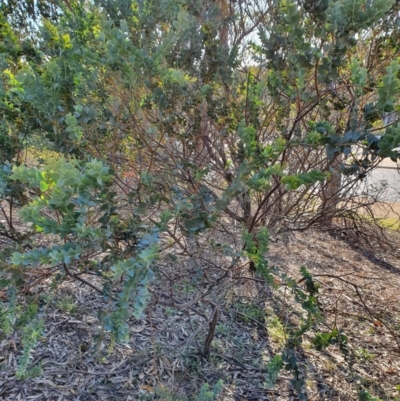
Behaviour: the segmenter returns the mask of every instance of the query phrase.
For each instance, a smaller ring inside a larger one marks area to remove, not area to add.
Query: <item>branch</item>
[[[102,290],[90,282],[78,275],[71,273],[71,271],[70,271],[65,263],[63,263],[63,266],[68,276],[78,280],[87,285],[98,292],[99,293],[103,295],[104,293]]]

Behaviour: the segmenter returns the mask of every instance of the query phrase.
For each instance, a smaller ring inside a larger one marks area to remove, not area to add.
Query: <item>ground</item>
[[[40,367],[43,373],[22,381],[15,374],[22,344],[17,333],[11,337],[0,336],[0,400],[70,401],[75,400],[195,400],[202,386],[207,382],[212,388],[221,378],[223,385],[218,401],[297,400],[290,383],[291,373],[283,371],[273,389],[266,387],[267,363],[282,347],[285,340],[285,325],[295,324],[298,316],[293,297],[278,285],[276,289],[267,288],[256,278],[241,271],[243,278],[227,281],[212,298],[214,305],[199,302],[196,310],[179,310],[161,305],[155,297],[147,310],[146,318],[141,320],[130,319],[130,341],[125,344],[114,344],[99,326],[98,313],[104,303],[102,296],[75,282],[64,282],[56,297],[47,307],[44,332],[32,355],[31,367]],[[335,343],[320,352],[311,344],[315,333],[308,333],[296,353],[306,384],[306,392],[309,400],[359,400],[358,393],[362,388],[381,400],[395,400],[399,396],[400,374],[400,257],[400,241],[396,233],[389,234],[394,249],[361,246],[340,231],[336,236],[320,231],[308,231],[273,240],[268,256],[270,264],[300,279],[299,266],[306,266],[320,285],[321,304],[326,320],[316,330],[327,332],[335,325],[348,337],[348,354],[343,354]],[[208,329],[208,319],[215,306],[219,310],[218,320],[209,358],[204,358],[201,353]],[[183,299],[189,299],[194,288],[189,283],[181,289]],[[185,268],[171,263],[170,270]],[[44,282],[37,292],[47,291]],[[160,282],[155,284],[155,289],[161,286]]]

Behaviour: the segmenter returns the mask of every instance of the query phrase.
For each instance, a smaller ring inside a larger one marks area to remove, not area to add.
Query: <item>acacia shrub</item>
[[[31,38],[34,57],[27,58],[23,35],[3,18],[2,34],[10,39],[2,45],[1,125],[2,151],[1,191],[4,221],[1,234],[9,244],[2,254],[14,267],[2,266],[3,286],[21,296],[27,283],[14,270],[44,269],[54,280],[54,287],[67,278],[77,280],[103,293],[107,301],[107,310],[100,316],[105,328],[118,340],[126,339],[130,312],[139,319],[150,299],[177,308],[195,307],[200,300],[211,305],[211,324],[218,316],[216,304],[208,295],[236,272],[250,270],[271,286],[278,275],[306,309],[300,329],[292,333],[281,358],[270,369],[286,366],[295,373],[294,384],[300,395],[303,383],[294,356],[303,334],[322,319],[316,302],[317,290],[305,268],[302,272],[308,291],[267,264],[269,231],[303,230],[331,220],[345,211],[347,194],[339,182],[343,173],[349,177],[348,189],[383,157],[398,158],[393,150],[400,142],[400,127],[397,121],[385,128],[381,124],[385,115],[398,109],[399,77],[398,48],[387,43],[395,32],[388,22],[397,15],[397,5],[389,0],[366,2],[349,0],[299,4],[293,1],[269,2],[264,10],[246,6],[255,23],[250,27],[238,4],[234,8],[225,2],[159,1],[150,4],[132,1],[59,4],[63,12],[57,26],[45,17]],[[187,270],[208,286],[206,292],[199,284],[189,299],[177,302],[176,283],[184,280],[179,274],[156,289],[154,275],[163,271],[157,260],[160,256],[174,258],[175,254],[201,263],[187,263]],[[26,146],[47,147],[59,156],[30,167],[23,159]],[[17,313],[10,303],[4,315],[11,325]],[[246,37],[257,28],[259,40],[245,44]],[[19,210],[24,224],[14,224],[15,210]],[[388,56],[384,61],[374,52],[377,46]],[[224,263],[215,265],[215,254],[223,255]],[[123,180],[125,174],[135,177],[128,186]],[[251,52],[251,63],[243,51]],[[94,274],[100,285],[90,281]]]

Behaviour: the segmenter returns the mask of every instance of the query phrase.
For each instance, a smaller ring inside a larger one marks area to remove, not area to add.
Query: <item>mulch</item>
[[[53,301],[46,308],[44,333],[32,354],[31,366],[41,366],[42,375],[23,380],[18,379],[16,373],[22,347],[20,335],[16,332],[9,336],[0,335],[0,400],[70,401],[75,400],[194,400],[204,382],[212,387],[220,378],[225,385],[218,401],[267,400],[297,400],[290,383],[290,372],[281,372],[275,389],[267,389],[265,385],[267,363],[273,355],[282,349],[282,341],[267,328],[273,318],[278,316],[285,325],[296,324],[302,313],[291,294],[280,287],[276,289],[267,288],[244,272],[236,272],[241,278],[231,277],[207,296],[219,309],[219,317],[210,357],[205,359],[201,353],[213,308],[210,303],[200,301],[191,309],[181,310],[162,305],[153,299],[143,320],[129,319],[130,339],[126,344],[114,344],[99,322],[98,312],[107,306],[102,296],[80,283],[68,281],[61,285]],[[312,345],[313,332],[307,334],[297,356],[306,384],[305,390],[310,400],[358,400],[358,391],[363,388],[383,400],[394,400],[399,394],[395,386],[400,384],[400,243],[396,234],[390,234],[395,248],[390,250],[360,248],[320,231],[294,234],[272,243],[268,257],[270,264],[299,279],[299,266],[306,266],[320,286],[321,303],[326,319],[314,331],[328,331],[337,326],[348,338],[349,355],[344,355],[336,344],[318,352]],[[166,261],[160,261],[164,272],[173,274],[186,268],[184,261]],[[199,287],[183,283],[178,289],[184,302],[192,298]],[[34,291],[45,294],[49,281],[44,280]],[[164,290],[161,278],[154,286],[154,290]],[[263,312],[258,316],[253,310]]]

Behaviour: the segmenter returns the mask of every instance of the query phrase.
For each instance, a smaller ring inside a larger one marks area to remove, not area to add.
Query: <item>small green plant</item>
[[[331,332],[321,333],[316,334],[312,341],[313,344],[317,350],[321,350],[328,347],[329,345],[338,343],[342,351],[345,351],[345,347],[347,343],[347,336],[340,331],[335,327]]]
[[[370,353],[367,349],[360,348],[354,351],[357,358],[358,359],[362,361],[368,361],[374,358],[374,355]]]
[[[108,362],[108,361],[107,357],[103,356],[102,356],[98,358],[97,357],[97,361],[101,364],[107,364]]]
[[[166,315],[169,316],[175,315],[173,314],[177,311],[174,308],[170,307],[165,307],[165,311],[164,309]]]
[[[249,323],[254,320],[259,322],[262,323],[264,322],[265,314],[263,310],[256,305],[249,303],[238,303],[237,306],[237,310],[239,314],[240,319],[244,321],[245,323]]]
[[[223,353],[226,351],[226,345],[224,341],[223,342],[221,338],[214,338],[213,341],[213,349],[218,352]]]
[[[17,294],[15,286],[8,282],[6,283],[10,285],[7,292],[8,294],[8,304],[7,306],[0,302],[0,333],[5,336],[7,336],[11,334],[17,321],[21,308],[18,303],[16,294]]]
[[[5,336],[9,335],[12,331],[12,327],[10,319],[10,313],[8,309],[6,308],[1,304],[0,305],[0,333]]]
[[[193,400],[198,401],[214,401],[221,392],[223,387],[223,383],[220,379],[211,390],[209,384],[205,383],[201,388],[200,391],[195,398],[189,397],[191,398],[184,397],[179,395],[175,392],[164,386],[159,386],[155,388],[154,393],[157,398],[164,401],[189,401]],[[144,401],[147,400],[153,400],[154,398],[152,394],[142,394],[140,399]]]
[[[43,371],[42,366],[38,365],[36,365],[31,368],[26,370],[26,371],[22,376],[18,376],[18,372],[17,374],[18,378],[23,379],[28,379],[32,378],[39,377],[43,374]]]
[[[395,388],[398,393],[398,397],[397,395],[394,399],[394,401],[400,401],[400,384],[397,384],[396,386],[395,384]]]
[[[379,398],[375,397],[373,397],[367,390],[363,389],[359,392],[359,401],[383,401]]]
[[[219,323],[216,328],[216,332],[217,334],[221,334],[227,336],[229,336],[231,334],[231,330],[230,326],[224,323]]]
[[[278,376],[283,367],[284,363],[283,365],[282,355],[278,354],[269,360],[267,367],[267,373],[268,371],[266,378],[265,377],[264,387],[268,389],[272,388],[275,384]]]
[[[219,380],[211,390],[209,384],[205,383],[202,387],[200,391],[200,392],[196,398],[196,401],[214,401],[218,395],[219,395],[222,390],[223,386],[223,384],[222,380]]]
[[[31,357],[31,353],[42,333],[44,326],[44,322],[42,319],[36,318],[29,325],[22,327],[22,336],[21,341],[23,345],[23,351],[18,361],[18,368],[16,373],[17,379],[24,379],[28,377],[32,377],[32,374],[39,374],[41,368],[35,367],[29,370],[28,369],[29,362]]]
[[[268,321],[267,325],[267,329],[269,336],[273,342],[277,344],[278,346],[282,346],[284,345],[286,340],[286,336],[285,329],[281,321],[278,316],[274,316]]]
[[[330,358],[326,359],[323,359],[323,362],[326,369],[331,374],[333,374],[333,371],[336,369],[334,368],[338,365]]]
[[[306,313],[306,317],[302,319],[300,325],[292,328],[284,327],[281,321],[275,316],[272,317],[267,326],[268,331],[270,335],[275,337],[276,340],[281,342],[283,348],[281,353],[275,356],[268,365],[267,369],[268,373],[266,379],[265,386],[273,386],[281,369],[285,369],[292,372],[293,378],[290,383],[297,392],[298,396],[301,401],[305,401],[308,399],[305,391],[306,383],[299,367],[296,351],[297,347],[303,342],[303,335],[313,327],[317,323],[323,319],[319,305],[318,294],[319,288],[313,280],[312,276],[304,266],[299,269],[302,276],[301,281],[296,281],[292,278],[284,274],[281,277],[282,280],[293,293],[296,301],[300,304]],[[298,286],[302,282],[302,287]]]
[[[196,289],[196,287],[189,282],[187,281],[185,281],[183,287],[183,292],[185,295],[189,295],[195,291]]]
[[[67,296],[67,297],[60,298],[57,303],[57,308],[61,311],[67,314],[71,314],[71,315],[75,314],[77,310],[76,306],[73,302],[73,300],[71,297]]]
[[[186,401],[186,398],[183,397],[178,395],[177,394],[166,387],[162,386],[159,386],[155,388],[155,394],[158,400],[159,399],[165,401]],[[152,396],[149,400],[154,398]]]

